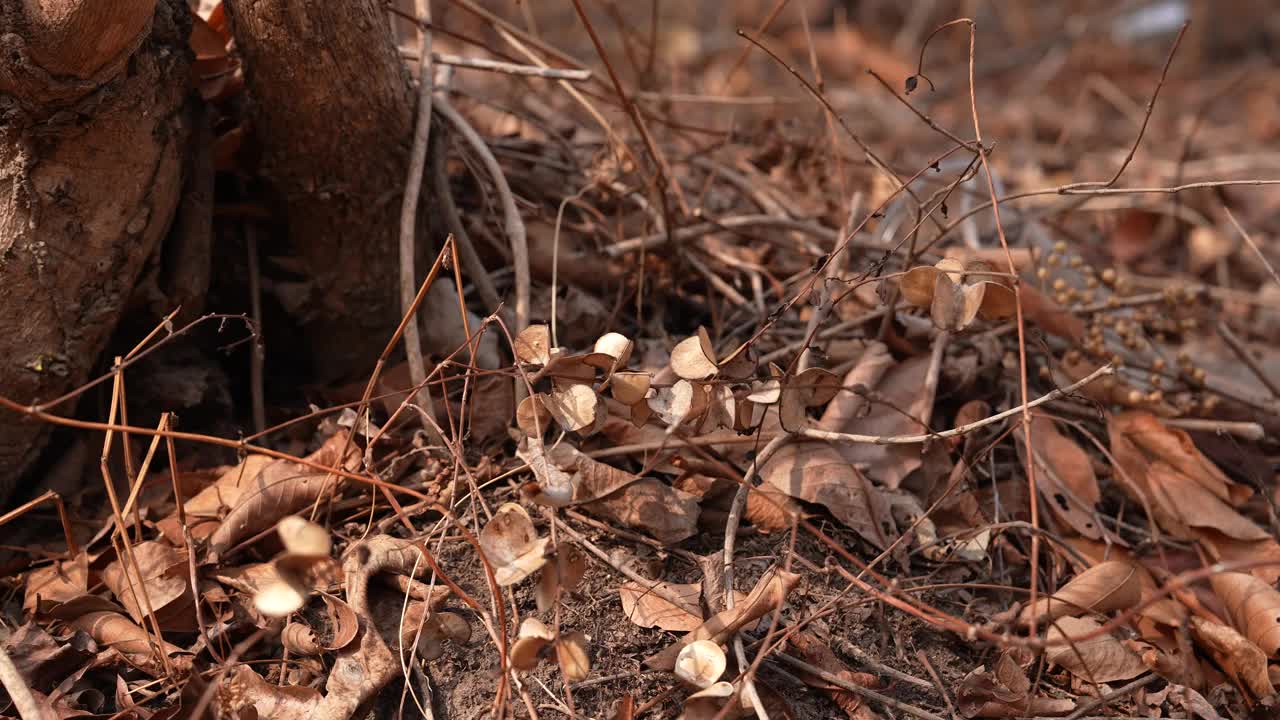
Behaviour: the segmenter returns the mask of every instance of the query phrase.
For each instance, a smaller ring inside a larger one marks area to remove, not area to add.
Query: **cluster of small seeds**
[[[1039,263],[1034,275],[1057,304],[1082,314],[1086,319],[1085,336],[1079,348],[1067,352],[1066,363],[1074,365],[1086,357],[1096,362],[1109,362],[1118,368],[1127,368],[1140,374],[1126,373],[1131,381],[1145,384],[1145,389],[1131,389],[1127,399],[1131,405],[1168,403],[1184,414],[1211,412],[1220,400],[1204,390],[1206,370],[1197,366],[1185,351],[1178,352],[1173,364],[1160,355],[1156,347],[1169,343],[1169,337],[1196,330],[1199,325],[1197,318],[1185,314],[1202,296],[1202,289],[1185,286],[1167,286],[1158,297],[1145,302],[1135,297],[1132,283],[1114,268],[1096,269],[1077,254],[1069,254],[1065,241],[1056,241],[1047,254],[1032,248],[1032,258]]]

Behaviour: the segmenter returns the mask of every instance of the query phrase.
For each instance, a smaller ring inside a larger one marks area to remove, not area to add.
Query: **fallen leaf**
[[[732,608],[728,608],[716,614],[673,644],[643,662],[652,669],[671,670],[682,648],[691,643],[700,640],[710,640],[722,644],[741,628],[757,620],[784,603],[791,590],[799,583],[800,575],[775,567],[761,577],[745,601]]]
[[[1040,597],[1035,605],[1023,609],[1018,618],[1019,623],[1026,625],[1034,618],[1037,623],[1049,622],[1055,619],[1085,611],[1103,613],[1135,607],[1140,601],[1142,592],[1141,571],[1129,561],[1114,560],[1100,563],[1080,573],[1050,597]]]
[[[221,555],[241,540],[273,527],[280,519],[308,507],[326,492],[335,492],[342,478],[288,461],[278,460],[267,465],[249,485],[243,488],[233,507],[209,539],[210,552]],[[354,446],[348,447],[345,462],[339,463],[339,455],[347,444],[348,432],[340,431],[329,437],[319,449],[307,457],[308,461],[327,467],[341,466],[350,472],[358,467],[359,453]]]
[[[836,519],[878,548],[887,548],[894,530],[890,509],[880,492],[835,448],[823,441],[804,441],[785,446],[764,464],[759,473],[766,483],[791,497],[826,507]]]
[[[632,581],[622,584],[618,589],[624,615],[631,622],[641,627],[654,627],[673,632],[689,632],[700,626],[703,621],[700,599],[701,585],[697,583],[683,584],[655,581],[649,588]]]
[[[535,591],[535,600],[540,611],[547,611],[553,607],[556,597],[573,591],[587,571],[586,556],[573,545],[562,543],[556,549],[554,558],[541,569]]]
[[[879,384],[873,389],[882,401],[872,403],[864,417],[852,417],[836,411],[837,403],[831,403],[818,426],[822,430],[878,436],[892,436],[923,433],[928,431],[918,420],[932,412],[934,394],[924,392],[930,361],[926,355],[911,358],[885,371]],[[848,463],[867,468],[865,475],[891,489],[896,489],[906,476],[922,465],[920,447],[913,445],[882,445],[866,443],[842,443],[835,447]],[[874,355],[859,361],[878,366],[880,361]]]
[[[727,667],[727,659],[720,645],[708,640],[698,640],[682,648],[677,657],[674,669],[675,675],[686,683],[699,689],[705,689],[718,681]]]
[[[677,343],[671,352],[670,367],[683,380],[705,380],[716,374],[718,370],[716,363],[715,352],[705,329],[699,328],[698,333]]]
[[[1129,650],[1122,642],[1109,634],[1079,640],[1102,626],[1092,618],[1058,617],[1049,627],[1046,637],[1046,659],[1088,682],[1102,683],[1135,678],[1149,670],[1138,655]]]
[[[956,689],[956,699],[959,710],[967,717],[998,718],[1021,718],[1031,716],[1045,716],[1066,715],[1076,708],[1073,700],[1029,696],[1031,685],[1023,670],[1011,656],[1010,651],[1001,654],[990,672],[981,666],[964,677]]]
[[[1225,572],[1212,575],[1210,581],[1213,590],[1222,601],[1234,626],[1268,656],[1274,658],[1280,648],[1280,594],[1269,584],[1252,575],[1235,572]]]
[[[180,648],[167,642],[162,642],[157,646],[155,637],[125,615],[123,609],[96,596],[85,595],[60,605],[51,611],[51,616],[64,622],[71,627],[86,633],[100,646],[116,650],[128,662],[135,667],[156,677],[164,675],[165,665],[155,653],[157,647],[169,657],[171,665],[177,670],[189,670],[191,666],[191,655]]]
[[[1190,620],[1192,630],[1198,642],[1212,654],[1222,668],[1234,676],[1237,681],[1259,698],[1268,697],[1275,691],[1268,674],[1266,654],[1258,647],[1232,628],[1194,615]]]
[[[587,636],[580,631],[574,631],[567,633],[561,633],[555,644],[558,663],[566,680],[570,682],[579,682],[586,679],[590,675],[590,665]]]
[[[640,478],[609,495],[582,505],[582,509],[588,513],[645,532],[663,544],[672,545],[695,535],[698,531],[697,524],[699,513],[697,498],[675,489],[663,482],[653,478]]]
[[[131,552],[133,563],[117,558],[102,571],[102,580],[121,603],[135,622],[143,623],[148,614],[148,608],[154,612],[162,630],[178,632],[190,632],[197,629],[187,558],[176,548],[164,542],[148,541],[134,545]]]
[[[546,561],[546,550],[549,539],[538,536],[528,512],[518,504],[507,503],[501,505],[481,531],[479,541],[481,548],[493,567],[497,584],[504,586],[517,583],[543,566]]]
[[[526,618],[521,623],[516,641],[512,644],[510,652],[510,661],[513,668],[524,671],[529,671],[537,667],[541,660],[543,650],[550,646],[554,639],[554,634],[545,624],[535,618]]]
[[[1102,499],[1091,461],[1087,453],[1069,437],[1060,432],[1053,421],[1041,414],[1033,414],[1030,431],[1032,456],[1036,466],[1035,478],[1037,487],[1053,513],[1082,536],[1092,539],[1098,539],[1110,534],[1096,522],[1096,504]],[[1018,438],[1025,444],[1025,434],[1019,431]],[[1026,452],[1019,453],[1025,466]]]
[[[89,636],[78,632],[66,641],[57,640],[34,622],[29,621],[13,631],[4,643],[5,651],[28,686],[47,694],[74,671],[87,665],[95,656],[97,649]]]
[[[518,334],[514,340],[513,349],[516,360],[521,363],[544,365],[550,363],[550,328],[544,324],[535,324],[527,327]]]
[[[562,429],[568,432],[577,432],[583,435],[589,435],[599,430],[598,419],[607,414],[603,399],[587,384],[570,384],[545,396],[543,401],[547,409]]]

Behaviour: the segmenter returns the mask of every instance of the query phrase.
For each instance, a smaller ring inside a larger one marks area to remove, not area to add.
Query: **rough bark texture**
[[[399,320],[397,240],[398,202],[404,183],[414,103],[406,71],[393,43],[385,11],[380,0],[317,2],[310,0],[228,0],[227,5],[236,42],[245,60],[247,85],[253,100],[254,130],[264,149],[261,173],[272,181],[285,202],[290,235],[311,285],[302,314],[319,380],[337,379],[370,367]]]
[[[0,3],[0,393],[22,402],[50,399],[83,382],[117,322],[144,263],[170,224],[181,191],[182,107],[187,87],[189,12],[183,0],[24,0]],[[12,492],[17,479],[39,453],[48,428],[0,409],[0,503]]]

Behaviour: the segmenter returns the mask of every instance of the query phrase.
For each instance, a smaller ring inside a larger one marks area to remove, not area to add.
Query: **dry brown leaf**
[[[718,370],[714,349],[704,328],[699,328],[698,333],[678,343],[671,351],[670,368],[683,380],[705,380],[715,375]]]
[[[1209,650],[1221,667],[1233,675],[1238,682],[1260,698],[1269,697],[1274,691],[1267,669],[1266,654],[1256,645],[1230,627],[1199,617],[1193,616],[1190,620],[1192,630],[1200,646]]]
[[[606,496],[582,505],[583,510],[590,514],[642,531],[664,544],[671,545],[691,537],[697,533],[697,523],[700,510],[696,497],[684,493],[654,478],[641,478]]]
[[[88,588],[88,556],[82,552],[72,559],[56,561],[52,564],[34,569],[28,574],[24,587],[24,596],[23,609],[25,613],[38,612],[45,613],[53,606],[85,594]]]
[[[558,663],[566,679],[570,682],[580,682],[589,676],[591,667],[587,639],[585,634],[579,630],[566,633],[561,633],[555,644]]]
[[[597,420],[603,415],[607,414],[603,400],[589,385],[579,384],[570,384],[545,396],[544,402],[547,409],[563,430],[588,435],[598,430]]]
[[[1065,715],[1075,709],[1076,704],[1073,700],[1042,697],[1029,697],[1031,685],[1023,670],[1008,652],[1004,652],[996,661],[991,672],[981,667],[969,673],[960,683],[956,691],[957,704],[962,714],[969,718],[1021,718],[1031,716],[1048,716]]]
[[[1083,342],[1085,334],[1085,324],[1079,317],[1042,293],[1031,283],[1022,283],[1019,287],[1018,296],[1022,305],[1023,316],[1027,322],[1033,323],[1046,332],[1078,344]]]
[[[96,596],[85,595],[64,603],[50,611],[51,616],[65,622],[73,628],[85,632],[101,646],[118,651],[125,660],[135,667],[155,676],[165,673],[164,663],[155,655],[155,637],[125,615],[121,608]],[[162,642],[159,647],[168,655],[175,670],[191,667],[191,656],[180,648],[167,642]]]
[[[1036,466],[1036,484],[1053,513],[1082,536],[1092,539],[1098,539],[1110,534],[1096,522],[1096,504],[1101,500],[1101,494],[1089,455],[1069,437],[1060,432],[1053,421],[1040,414],[1033,414],[1031,426],[1032,453]],[[1026,453],[1019,453],[1025,466]],[[1025,442],[1025,434],[1019,433],[1018,437]]]
[[[289,622],[281,632],[281,643],[291,654],[308,657],[320,655],[323,651],[312,629],[303,623]]]
[[[535,598],[539,611],[547,611],[553,607],[557,596],[573,591],[587,571],[587,564],[585,555],[573,545],[563,543],[556,549],[554,559],[543,567],[539,574],[538,582],[535,588]]]
[[[528,512],[518,504],[506,503],[500,507],[481,531],[479,541],[481,548],[494,569],[496,582],[503,586],[517,583],[543,566],[546,561],[546,549],[549,539],[538,536]]]
[[[1221,599],[1234,626],[1271,658],[1275,658],[1280,647],[1280,594],[1269,584],[1252,575],[1235,572],[1226,572],[1213,575],[1209,580],[1216,595]]]
[[[818,426],[822,430],[880,436],[891,436],[924,433],[928,430],[917,421],[931,413],[934,400],[933,394],[926,392],[926,377],[930,362],[926,355],[911,358],[885,371],[877,385],[869,389],[877,391],[883,402],[872,403],[865,416],[847,415],[848,404],[838,400],[830,404]],[[865,443],[841,443],[836,449],[848,463],[866,467],[866,476],[891,489],[896,489],[904,478],[922,465],[920,447],[913,445],[881,445]],[[865,362],[869,371],[883,363],[877,355],[868,353],[850,373],[851,378]]]
[[[1140,657],[1132,652],[1119,640],[1108,633],[1080,640],[1102,626],[1092,618],[1061,617],[1052,622],[1046,636],[1046,658],[1051,662],[1065,669],[1085,681],[1101,683],[1132,679],[1149,670]]]
[[[646,402],[651,411],[670,427],[686,424],[695,424],[701,420],[710,407],[710,395],[708,385],[680,380],[668,388],[659,388]]]
[[[720,645],[709,640],[698,640],[682,648],[677,657],[674,669],[675,675],[686,683],[699,689],[705,689],[716,683],[723,674],[727,666],[727,659]]]
[[[1111,422],[1116,432],[1122,434],[1138,448],[1148,460],[1163,462],[1203,487],[1221,500],[1233,506],[1238,506],[1246,501],[1253,493],[1252,489],[1229,479],[1222,471],[1197,448],[1189,435],[1183,430],[1167,426],[1151,413],[1135,411],[1115,415]]]
[[[104,568],[102,575],[103,581],[121,603],[135,622],[144,623],[148,606],[153,610],[162,630],[178,632],[190,632],[197,629],[187,559],[184,553],[164,542],[150,541],[133,545],[132,555],[137,567],[118,559]]]
[[[1128,561],[1116,560],[1100,563],[1079,574],[1051,596],[1039,598],[1036,605],[1024,608],[1018,619],[1020,624],[1029,624],[1034,617],[1038,624],[1083,611],[1103,613],[1135,607],[1139,603],[1142,593],[1141,570]]]
[[[745,705],[746,699],[739,694],[734,684],[722,680],[689,696],[685,701],[681,716],[681,720],[714,720],[718,718],[726,718],[730,720],[746,716],[751,710]]]
[[[215,554],[222,554],[240,541],[274,526],[279,519],[308,507],[325,492],[334,492],[341,482],[341,478],[288,461],[280,460],[271,463],[261,471],[236,499],[236,503],[209,539],[209,550]],[[329,437],[320,448],[307,457],[308,461],[327,467],[343,467],[350,472],[358,468],[359,454],[355,446],[347,447],[348,433],[341,431]],[[348,451],[344,462],[339,464],[339,456],[345,446]]]
[[[653,669],[672,670],[682,648],[698,640],[712,640],[721,645],[741,628],[757,620],[785,602],[790,592],[799,582],[801,576],[775,567],[762,576],[746,599],[732,608],[728,608],[716,614],[686,635],[679,641],[645,660],[645,665]]]
[[[907,302],[918,307],[929,307],[931,319],[936,327],[950,332],[966,329],[980,314],[984,319],[993,320],[1011,316],[1017,311],[1014,292],[1000,283],[984,279],[987,275],[966,275],[967,272],[990,273],[990,266],[980,261],[972,261],[967,264],[949,256],[932,267],[913,267],[901,280],[900,287]]]
[[[655,581],[650,588],[629,580],[618,588],[624,614],[629,621],[641,627],[654,627],[673,632],[690,632],[702,624],[703,618],[700,603],[701,584],[697,583],[683,584]]]
[[[516,360],[521,363],[541,365],[546,365],[551,362],[550,352],[551,348],[550,331],[549,326],[542,324],[529,325],[514,338],[513,350]]]
[[[516,414],[516,422],[521,431],[530,436],[542,436],[551,426],[553,416],[547,404],[549,399],[544,393],[535,393],[524,398],[517,407]]]
[[[822,441],[805,441],[785,446],[766,462],[759,473],[766,483],[791,497],[826,507],[836,519],[879,548],[887,547],[894,528],[890,510],[880,491],[876,488],[831,445]]]
[[[645,372],[625,371],[627,372],[615,372],[610,379],[610,390],[614,398],[625,405],[632,406],[642,402],[647,396],[652,380],[652,376]]]
[[[511,645],[510,660],[512,667],[518,670],[527,671],[535,669],[541,660],[543,651],[554,641],[554,634],[545,624],[535,618],[526,618],[521,623],[516,641]]]
[[[788,641],[800,659],[807,663],[852,683],[872,689],[880,689],[875,677],[867,673],[855,672],[846,667],[829,647],[812,634],[805,632],[794,632]],[[800,678],[806,685],[823,690],[845,713],[850,720],[878,720],[878,716],[869,708],[860,695],[815,676],[801,672]]]

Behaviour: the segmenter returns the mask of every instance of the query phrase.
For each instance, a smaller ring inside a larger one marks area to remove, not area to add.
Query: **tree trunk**
[[[263,148],[261,174],[270,180],[285,203],[290,239],[310,284],[302,315],[319,381],[343,379],[371,366],[399,320],[397,239],[400,197],[405,180],[414,104],[408,76],[391,36],[389,21],[379,0],[316,2],[309,0],[227,0],[235,40],[244,58],[255,133]]]
[[[0,393],[19,402],[48,401],[84,381],[117,323],[144,263],[168,228],[180,195],[185,130],[182,112],[187,83],[190,16],[184,0],[22,0],[0,4]],[[43,444],[48,428],[0,409],[0,503],[12,492],[18,476],[33,463]]]

